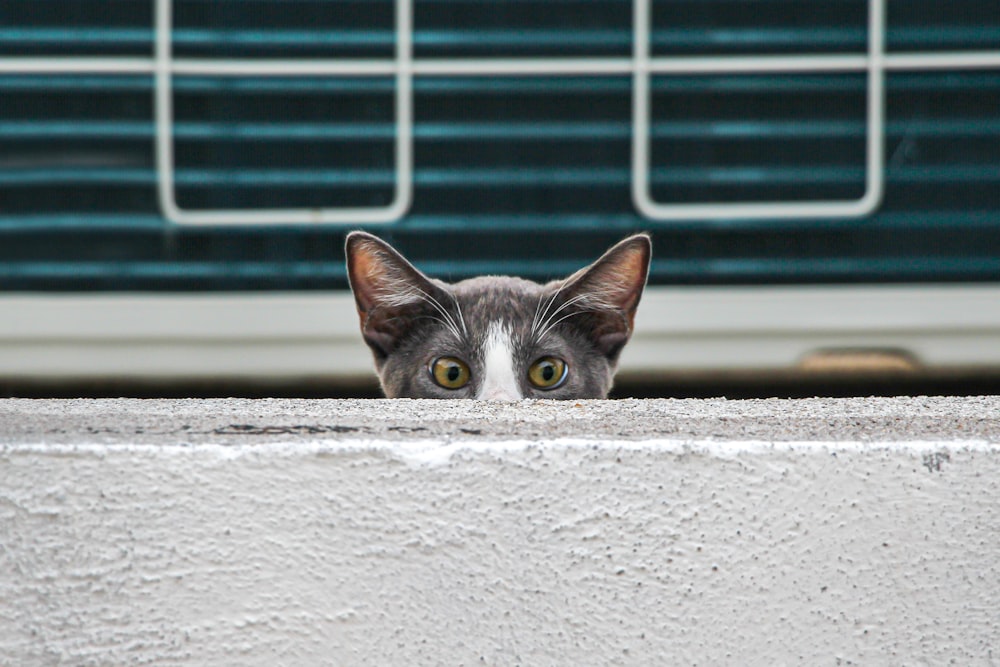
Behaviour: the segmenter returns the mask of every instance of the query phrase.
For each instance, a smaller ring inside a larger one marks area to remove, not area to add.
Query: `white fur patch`
[[[483,380],[476,398],[482,400],[514,401],[522,399],[521,387],[514,369],[513,348],[510,331],[497,321],[490,324],[483,349],[484,369]]]

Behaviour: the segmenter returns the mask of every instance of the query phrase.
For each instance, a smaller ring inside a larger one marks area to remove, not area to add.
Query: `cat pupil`
[[[454,382],[458,380],[460,375],[460,370],[457,365],[453,365],[448,368],[447,373],[448,380],[451,382]]]
[[[554,368],[550,365],[546,365],[542,372],[544,381],[549,381],[553,379],[555,372]]]

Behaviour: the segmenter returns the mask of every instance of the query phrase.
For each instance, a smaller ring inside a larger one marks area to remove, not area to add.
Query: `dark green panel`
[[[630,74],[565,76],[417,76],[414,81],[414,202],[406,218],[376,229],[430,271],[453,279],[485,272],[511,272],[542,280],[571,271],[629,231],[649,230],[657,247],[651,280],[657,284],[998,281],[1000,273],[1000,68],[887,72],[885,197],[874,216],[857,219],[652,221],[639,216],[631,200],[632,80]],[[343,288],[342,226],[192,227],[173,226],[160,216],[156,192],[152,74],[0,74],[0,288],[49,290],[267,290]],[[385,206],[394,194],[394,77],[184,76],[174,77],[177,198],[183,207],[225,208]],[[651,77],[651,194],[660,203],[857,199],[864,190],[867,82],[863,72]],[[394,51],[394,4],[388,0],[316,1],[176,0],[174,49],[179,58],[391,58]],[[556,57],[629,58],[632,51],[632,2],[620,0],[414,0],[416,58]],[[868,39],[865,0],[654,0],[651,52],[663,56],[826,54],[864,53]],[[0,5],[0,56],[151,57],[153,4],[147,0],[10,0]],[[887,42],[892,51],[1000,50],[1000,15],[987,0],[946,2],[888,2]]]

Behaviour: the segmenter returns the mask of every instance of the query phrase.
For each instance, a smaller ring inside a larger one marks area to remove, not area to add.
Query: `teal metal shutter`
[[[0,288],[23,290],[268,290],[344,288],[341,244],[346,230],[366,226],[395,242],[426,270],[450,278],[500,271],[541,279],[571,271],[629,231],[650,230],[656,246],[653,284],[1000,281],[1000,16],[993,0],[887,2],[883,30],[872,32],[872,14],[881,0],[654,0],[641,22],[642,0],[413,0],[407,26],[400,26],[400,4],[389,0],[177,0],[169,5],[170,123],[158,125],[155,5],[147,0],[7,0],[0,9]],[[165,217],[164,191],[181,212],[226,212],[237,224],[184,224]],[[254,221],[260,211],[333,211],[338,223]],[[169,183],[156,153],[166,136],[172,151]],[[369,221],[371,211],[388,211],[388,224]],[[402,70],[413,93],[400,96]],[[648,152],[637,171],[636,149]],[[637,85],[648,93],[637,108]]]

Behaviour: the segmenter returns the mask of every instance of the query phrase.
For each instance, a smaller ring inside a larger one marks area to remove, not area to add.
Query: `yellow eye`
[[[470,370],[466,363],[454,357],[441,357],[431,362],[430,371],[433,379],[440,386],[447,389],[459,389],[465,386],[470,380]]]
[[[567,365],[563,360],[553,357],[543,357],[535,362],[529,369],[528,374],[529,381],[536,387],[542,389],[553,389],[561,385],[564,381],[567,375]]]

